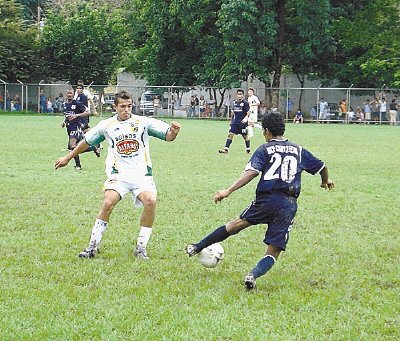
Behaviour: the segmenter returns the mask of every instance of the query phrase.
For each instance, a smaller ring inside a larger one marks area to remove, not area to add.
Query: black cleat
[[[218,150],[218,152],[224,154],[228,154],[228,149],[225,148],[223,149]]]
[[[200,251],[198,251],[196,246],[194,244],[190,244],[186,246],[185,250],[189,257],[195,256]]]
[[[96,250],[95,250],[91,248],[87,248],[85,249],[81,252],[79,253],[78,257],[81,258],[94,258],[96,253]]]
[[[249,291],[256,289],[256,279],[252,273],[250,273],[246,275],[244,282],[245,288]]]

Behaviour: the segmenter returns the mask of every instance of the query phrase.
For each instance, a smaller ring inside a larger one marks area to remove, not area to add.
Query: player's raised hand
[[[335,186],[334,185],[333,181],[329,179],[325,182],[322,182],[320,186],[321,187],[328,190],[333,190]]]
[[[221,190],[216,193],[214,197],[214,202],[217,203],[221,201],[225,198],[229,196],[232,193],[227,189],[223,190]]]
[[[69,159],[65,156],[64,157],[60,157],[60,158],[56,160],[55,165],[55,169],[57,169],[65,166],[69,163]]]

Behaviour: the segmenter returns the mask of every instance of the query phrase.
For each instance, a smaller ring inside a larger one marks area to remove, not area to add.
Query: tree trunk
[[[277,40],[275,52],[275,65],[271,87],[268,89],[266,89],[266,98],[272,108],[279,108],[279,93],[281,74],[282,74],[283,60],[284,60],[283,55],[286,45],[285,24],[284,20],[286,13],[286,0],[278,0],[276,3],[277,23],[278,27],[277,36]]]

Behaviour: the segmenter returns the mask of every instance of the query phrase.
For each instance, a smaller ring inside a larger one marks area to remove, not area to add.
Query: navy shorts
[[[232,133],[236,135],[247,135],[247,126],[243,125],[235,124],[231,124],[230,128],[229,133]]]
[[[68,123],[67,126],[67,131],[69,138],[74,138],[78,140],[79,140],[83,139],[84,135],[82,130],[82,126],[80,122],[78,124],[78,122],[76,123]]]
[[[260,197],[258,197],[241,213],[240,218],[247,221],[252,225],[263,224],[267,224],[268,226],[265,234],[264,243],[268,245],[271,244],[285,251],[289,237],[289,233],[295,216],[297,211],[297,198],[281,193],[276,194],[270,194]]]

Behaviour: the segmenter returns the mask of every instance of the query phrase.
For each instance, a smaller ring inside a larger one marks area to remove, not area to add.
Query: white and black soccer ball
[[[199,252],[197,256],[198,262],[202,265],[207,268],[213,268],[217,266],[220,261],[224,258],[224,250],[221,244],[217,243],[215,243],[205,248],[200,252]]]

